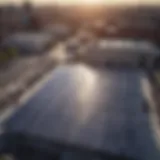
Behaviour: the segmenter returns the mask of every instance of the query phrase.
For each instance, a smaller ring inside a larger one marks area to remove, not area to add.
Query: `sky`
[[[123,3],[128,4],[160,4],[160,0],[28,0],[29,1],[36,5],[50,4],[54,4],[55,3],[67,5],[68,4],[110,4],[108,5],[117,4],[125,4]],[[1,0],[0,0],[0,4],[5,4],[10,3],[19,4],[27,0]]]

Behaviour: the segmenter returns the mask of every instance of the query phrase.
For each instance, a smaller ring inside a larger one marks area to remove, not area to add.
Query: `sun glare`
[[[142,2],[150,4],[152,1],[155,3],[156,0],[56,0],[54,1],[56,2],[63,5],[77,4],[88,5],[93,5],[91,4],[95,5],[97,4],[112,5],[122,5],[126,4],[131,5],[133,4],[144,3]],[[44,0],[40,0],[43,1],[44,1]],[[45,0],[46,1],[48,0]]]
[[[115,5],[126,4],[145,4],[143,3],[148,4],[160,4],[160,0],[27,0],[30,1],[34,4],[37,5],[49,4],[53,3],[51,4],[57,3],[63,5],[80,4],[101,4],[112,5],[113,3],[113,5],[117,4]],[[25,1],[23,0],[0,0],[0,4],[4,4],[12,2],[19,4],[20,4]]]
[[[105,1],[103,0],[82,0],[81,3],[84,4],[101,4]]]
[[[88,5],[95,4],[109,4],[123,2],[123,0],[111,0],[113,1],[107,0],[57,0],[58,3],[63,4],[87,4],[85,5],[90,4]]]

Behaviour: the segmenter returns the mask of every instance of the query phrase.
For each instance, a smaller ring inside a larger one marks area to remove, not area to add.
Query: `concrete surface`
[[[37,56],[33,56],[23,57],[16,59],[9,63],[10,64],[3,69],[0,69],[0,109],[1,111],[8,107],[9,106],[14,104],[18,102],[20,98],[29,88],[39,80],[49,71],[59,64],[64,62],[61,58],[65,54],[64,51],[62,56],[60,49],[63,45],[56,44],[58,45],[54,47],[48,52],[43,55]]]

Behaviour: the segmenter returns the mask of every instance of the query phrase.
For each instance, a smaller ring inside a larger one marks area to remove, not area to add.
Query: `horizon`
[[[112,1],[108,0],[55,0],[54,2],[51,0],[0,0],[0,5],[6,5],[10,4],[19,5],[23,4],[25,1],[28,2],[29,2],[36,6],[51,5],[66,5],[64,6],[69,5],[69,6],[76,5],[107,5],[111,6],[113,5],[117,6],[126,5],[132,6],[137,5],[147,5],[152,6],[156,5],[160,5],[160,0],[110,0]]]

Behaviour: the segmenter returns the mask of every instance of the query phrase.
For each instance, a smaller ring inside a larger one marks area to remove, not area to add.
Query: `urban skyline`
[[[98,4],[115,5],[127,4],[130,5],[137,5],[142,4],[151,5],[160,4],[160,0],[53,0],[55,1],[51,0],[28,0],[30,2],[34,4],[35,5],[53,4],[57,3],[63,5],[80,4]],[[0,1],[0,5],[11,4],[9,3],[16,4],[21,4],[25,1],[27,0],[1,0]]]

